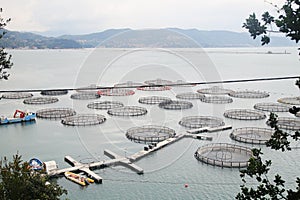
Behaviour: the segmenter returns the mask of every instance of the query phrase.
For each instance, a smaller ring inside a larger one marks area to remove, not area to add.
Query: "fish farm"
[[[189,100],[200,99],[200,100],[204,98],[205,96],[203,94],[197,93],[189,92],[187,93],[181,93],[176,95],[176,98],[181,99],[185,99]]]
[[[6,93],[2,94],[2,98],[7,99],[20,99],[29,98],[33,96],[33,94],[32,93],[24,92],[12,92],[10,93]]]
[[[254,105],[254,108],[258,110],[272,112],[288,112],[290,107],[279,103],[258,103]]]
[[[98,91],[98,94],[104,96],[128,96],[133,95],[136,93],[133,90],[121,88],[115,88],[111,89],[103,89]]]
[[[115,116],[139,116],[147,114],[147,109],[142,107],[136,106],[123,106],[125,107],[121,107],[109,109],[107,113],[110,115]]]
[[[37,105],[44,104],[50,104],[55,103],[59,101],[59,99],[55,97],[34,97],[26,99],[22,102],[25,104],[33,104]]]
[[[294,105],[300,105],[300,97],[286,97],[278,99],[279,104],[280,103]]]
[[[220,118],[209,116],[189,116],[182,118],[179,122],[179,124],[184,127],[193,129],[207,127],[211,127],[211,128],[223,126],[225,125],[224,121]]]
[[[64,95],[68,94],[68,90],[42,90],[41,93],[41,95],[56,96]]]
[[[233,110],[228,110],[224,112],[224,116],[228,118],[242,120],[258,120],[265,119],[266,117],[266,116],[263,112],[255,110],[247,109],[231,109]]]
[[[96,109],[105,110],[116,108],[122,107],[125,105],[122,102],[118,101],[103,101],[99,102],[93,102],[88,104],[87,107],[92,109]]]
[[[171,99],[171,98],[159,96],[149,96],[145,97],[140,97],[138,101],[139,103],[146,104],[150,104],[150,105],[154,104],[158,104],[164,101],[170,101]]]
[[[61,124],[72,126],[88,126],[100,124],[104,123],[106,120],[105,116],[104,115],[94,114],[79,114],[77,115],[63,118],[61,122],[63,123]]]
[[[205,96],[204,98],[200,99],[202,102],[216,104],[225,104],[232,103],[233,101],[233,99],[227,96]]]
[[[199,93],[205,94],[216,95],[225,95],[229,94],[233,92],[234,91],[230,89],[226,89],[218,86],[214,86],[209,88],[199,89],[196,91]]]
[[[256,144],[265,144],[270,138],[271,140],[271,135],[273,134],[274,130],[272,129],[263,128],[253,127],[242,127],[244,128],[239,128],[232,130],[234,131],[230,134],[230,138],[237,141],[245,143]]]
[[[171,110],[178,110],[189,109],[193,107],[193,104],[191,102],[185,101],[169,100],[165,101],[164,101],[160,103],[159,102],[159,107],[164,109]]]
[[[97,99],[101,97],[96,91],[92,92],[79,92],[71,95],[70,97],[71,99],[80,100],[84,100]]]
[[[71,116],[76,115],[76,111],[71,108],[45,108],[47,109],[43,109],[36,111],[36,113],[37,117],[41,118],[50,119],[60,119]]]
[[[269,97],[269,94],[267,92],[257,91],[246,90],[244,91],[235,91],[228,94],[231,96],[237,98],[265,98]]]

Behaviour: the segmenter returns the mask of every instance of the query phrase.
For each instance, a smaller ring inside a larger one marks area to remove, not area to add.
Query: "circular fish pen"
[[[92,109],[96,109],[105,110],[116,108],[122,107],[125,105],[121,102],[117,101],[104,101],[100,102],[93,102],[88,104],[87,107]]]
[[[118,87],[116,88],[121,87],[125,87],[123,88],[127,87],[131,88],[135,88],[145,85],[142,83],[135,82],[129,81],[128,81],[124,83],[119,83],[114,85],[114,87]]]
[[[33,94],[26,92],[12,92],[8,93],[4,93],[2,94],[2,98],[7,99],[20,99],[29,98],[33,96]]]
[[[279,104],[280,103],[294,105],[300,105],[300,97],[286,97],[278,99]]]
[[[244,91],[235,91],[228,94],[231,96],[237,98],[265,98],[269,97],[269,94],[267,92],[259,91],[246,90]]]
[[[252,127],[243,127],[245,128],[240,128],[234,129],[232,133],[230,134],[230,138],[237,141],[246,143],[255,144],[264,144],[270,139],[272,134],[274,133],[273,129],[262,128]]]
[[[217,127],[224,126],[225,124],[221,118],[214,117],[208,116],[189,116],[187,117],[183,117],[179,122],[180,125],[188,128],[195,129],[204,127],[208,127],[212,128]]]
[[[169,80],[159,79],[160,78],[153,80],[146,80],[144,83],[148,85],[169,85],[173,83],[173,82]]]
[[[207,164],[209,164],[215,166],[225,167],[232,168],[238,168],[247,167],[249,159],[253,156],[251,149],[246,147],[225,143],[214,143],[212,144],[208,144],[198,148],[194,155],[196,159]]]
[[[133,95],[136,93],[133,90],[120,88],[115,88],[113,89],[103,89],[98,91],[99,96],[100,95],[107,96],[128,96]]]
[[[88,126],[101,124],[105,122],[106,120],[105,116],[97,114],[80,114],[78,115],[72,116],[62,119],[62,124],[72,126]]]
[[[151,84],[146,86],[141,86],[137,88],[138,90],[145,91],[164,91],[169,90],[172,88],[168,86],[157,86],[153,85],[153,87]]]
[[[147,114],[147,109],[142,107],[134,106],[125,106],[123,107],[110,109],[108,110],[108,114],[115,116],[139,116]]]
[[[84,100],[97,99],[101,97],[96,91],[92,92],[81,92],[73,94],[69,97],[72,99],[79,100]]]
[[[205,96],[203,94],[191,92],[186,92],[188,93],[181,93],[176,95],[176,98],[181,99],[186,99],[191,100],[200,99],[200,100],[204,98]]]
[[[141,143],[146,143],[144,144],[151,143],[157,143],[167,139],[175,136],[175,134],[176,134],[174,130],[164,126],[148,125],[144,125],[146,126],[135,127],[128,129],[126,133],[126,137],[130,140],[134,142]]]
[[[139,103],[146,104],[158,104],[164,101],[168,101],[171,100],[171,99],[167,97],[157,96],[150,96],[146,97],[140,97],[138,101]]]
[[[166,109],[169,110],[178,110],[189,109],[193,107],[193,104],[191,102],[185,101],[168,100],[166,101],[164,101],[158,104],[160,108]]]
[[[59,101],[59,99],[55,97],[34,97],[32,98],[26,99],[22,102],[25,104],[34,104],[38,105],[43,104],[51,104]]]
[[[76,111],[70,108],[46,108],[48,109],[43,109],[36,111],[36,113],[37,117],[41,118],[50,119],[59,119],[67,117],[76,115]]]
[[[298,131],[300,130],[300,119],[298,118],[283,117],[279,117],[277,120],[277,124],[278,128],[287,130]],[[269,121],[267,123],[269,126]]]
[[[225,104],[232,103],[233,101],[233,99],[229,97],[225,96],[206,96],[200,100],[203,101],[201,102],[216,104]]]
[[[92,84],[90,85],[85,87],[81,87],[76,89],[77,92],[97,92],[97,85],[96,84]]]
[[[43,90],[42,92],[41,90],[41,95],[55,96],[64,95],[68,94],[68,90]]]
[[[233,110],[228,110],[224,112],[224,116],[228,118],[242,120],[256,120],[265,119],[266,117],[266,116],[263,112],[255,110],[247,109],[231,109]]]
[[[288,112],[290,107],[279,103],[258,103],[254,105],[254,108],[258,110],[273,112]]]
[[[193,84],[192,84],[182,80],[176,80],[178,81],[174,81],[172,84],[173,87],[193,87],[197,85]]]
[[[197,90],[198,94],[199,93],[214,95],[226,95],[232,92],[233,92],[233,90],[227,89],[217,86],[214,86],[210,88],[206,88]]]

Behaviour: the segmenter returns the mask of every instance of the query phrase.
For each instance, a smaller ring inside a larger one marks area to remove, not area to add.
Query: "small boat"
[[[37,171],[42,170],[43,168],[43,164],[40,160],[36,158],[32,158],[29,162],[30,169]]]
[[[88,183],[94,183],[94,180],[90,178],[86,178],[86,177],[79,174],[78,174],[71,172],[65,172],[64,174],[66,178],[82,186],[86,186],[90,184]]]
[[[35,120],[36,116],[36,114],[32,112],[26,112],[18,110],[16,110],[12,118],[9,118],[1,116],[0,119],[0,125],[8,124],[13,123],[18,123],[31,121]]]

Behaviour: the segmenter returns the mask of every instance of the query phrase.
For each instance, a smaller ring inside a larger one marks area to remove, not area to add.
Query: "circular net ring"
[[[54,103],[59,101],[59,99],[55,97],[34,97],[32,98],[26,99],[22,102],[25,104],[49,104]]]
[[[41,93],[41,95],[55,96],[64,95],[68,94],[68,90],[42,90]]]
[[[257,91],[246,90],[244,91],[236,91],[229,94],[230,96],[238,98],[265,98],[269,97],[269,94],[267,92]]]
[[[226,95],[233,92],[233,90],[227,89],[217,86],[214,86],[210,88],[206,88],[197,90],[198,93],[206,94],[215,95]]]
[[[278,128],[287,130],[298,131],[300,130],[300,119],[298,118],[283,117],[279,117],[277,120],[277,124]],[[268,121],[267,120],[267,124],[270,125],[270,122]]]
[[[92,109],[96,109],[105,110],[116,108],[122,107],[125,105],[121,102],[117,101],[104,101],[100,102],[93,102],[88,104],[87,107]]]
[[[158,78],[159,79],[152,80],[148,80],[144,82],[145,84],[150,85],[169,85],[173,83],[172,81],[168,80],[166,80]]]
[[[152,85],[154,86],[148,85],[146,86],[141,86],[137,88],[138,90],[145,91],[164,91],[169,90],[172,88],[168,86],[160,86]]]
[[[76,126],[85,126],[96,125],[104,123],[106,120],[105,116],[97,114],[81,114],[77,115],[64,118],[61,122],[65,125]]]
[[[193,104],[191,102],[185,101],[168,100],[166,101],[162,101],[164,102],[159,103],[159,107],[164,109],[171,110],[176,110],[189,109],[193,107]]]
[[[176,98],[181,99],[187,99],[189,100],[200,99],[200,100],[204,98],[205,96],[203,94],[191,92],[186,92],[188,93],[181,93],[176,95]]]
[[[135,88],[145,85],[142,83],[135,82],[129,81],[128,81],[124,83],[119,83],[114,85],[114,87],[119,88],[117,87],[121,87],[122,89],[122,87],[126,88],[130,87],[128,88]]]
[[[256,120],[265,119],[266,117],[266,116],[263,112],[255,110],[247,109],[231,109],[233,110],[228,110],[224,112],[224,116],[228,118],[234,119],[245,120]]]
[[[139,116],[147,114],[147,109],[142,107],[134,106],[125,106],[123,107],[116,108],[110,109],[108,110],[108,114],[115,116]]]
[[[223,104],[232,103],[233,101],[233,99],[229,97],[225,96],[206,96],[200,100],[203,101],[201,102],[216,104]]]
[[[198,148],[194,155],[196,159],[207,164],[209,164],[215,166],[225,167],[232,168],[240,168],[247,167],[249,163],[249,159],[253,156],[252,151],[250,148],[242,146],[226,143],[211,143],[213,144],[208,144]]]
[[[138,101],[139,103],[146,104],[158,104],[162,102],[167,100],[171,100],[171,99],[167,97],[157,96],[150,96],[146,97],[140,97]]]
[[[103,89],[98,91],[98,94],[104,96],[128,96],[133,95],[136,93],[133,90],[120,88],[115,88],[111,89]]]
[[[254,108],[258,110],[273,112],[288,112],[290,107],[279,103],[258,103],[254,105]]]
[[[252,127],[243,127],[245,128],[240,128],[234,129],[232,133],[230,135],[231,139],[241,142],[253,144],[264,144],[270,139],[272,134],[274,133],[273,129],[262,128]]]
[[[187,128],[195,129],[205,127],[215,128],[216,127],[224,126],[225,124],[221,118],[214,117],[208,116],[189,116],[187,117],[183,117],[179,122],[180,125],[183,126]]]
[[[73,94],[69,97],[72,99],[81,100],[84,100],[97,99],[101,97],[96,91],[92,92],[81,92]]]
[[[146,126],[135,127],[128,129],[126,133],[126,136],[128,139],[138,143],[157,143],[167,139],[175,136],[175,134],[176,134],[174,130],[164,126],[148,125],[144,125]]]
[[[285,98],[278,99],[279,104],[280,103],[294,105],[300,105],[300,97],[283,97]]]
[[[42,109],[37,111],[36,113],[37,117],[41,118],[54,119],[59,119],[75,115],[76,114],[75,110],[74,110],[70,108],[48,108],[46,109]]]
[[[6,93],[2,94],[2,98],[7,99],[18,99],[29,98],[33,96],[33,94],[26,92],[9,92],[11,93]]]

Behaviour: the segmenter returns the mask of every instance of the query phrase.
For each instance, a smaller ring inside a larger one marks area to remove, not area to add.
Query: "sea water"
[[[65,50],[9,50],[13,57],[14,67],[10,70],[11,76],[9,80],[0,82],[0,90],[43,89],[71,89],[95,84],[99,86],[112,86],[117,83],[122,83],[127,81],[142,82],[159,78],[175,81],[180,80],[201,83],[194,87],[173,87],[172,90],[155,92],[136,90],[134,96],[116,97],[103,96],[97,100],[73,100],[69,96],[76,92],[71,90],[67,95],[58,96],[60,102],[44,105],[31,105],[23,104],[23,100],[16,100],[4,99],[0,100],[0,115],[8,116],[13,114],[15,109],[34,111],[45,108],[69,107],[75,109],[77,113],[93,113],[105,115],[107,119],[105,123],[96,126],[76,127],[62,125],[60,120],[37,119],[35,123],[24,125],[20,124],[5,125],[0,127],[0,141],[1,157],[6,156],[10,157],[18,152],[25,161],[35,157],[43,161],[55,160],[60,168],[69,167],[64,161],[64,156],[69,155],[82,163],[108,159],[103,153],[106,148],[122,156],[128,156],[143,149],[145,145],[131,142],[125,136],[126,130],[132,127],[151,124],[167,126],[179,133],[187,131],[177,123],[183,117],[196,115],[221,117],[227,125],[231,125],[235,128],[249,126],[266,127],[266,120],[242,121],[224,118],[223,114],[226,109],[243,108],[253,109],[254,104],[260,102],[275,102],[282,97],[299,96],[299,90],[294,84],[296,80],[267,81],[224,84],[203,84],[207,82],[215,81],[272,77],[295,76],[300,74],[300,63],[296,48],[239,48],[205,49],[87,49]],[[279,153],[262,146],[244,144],[231,140],[229,135],[233,130],[227,130],[208,134],[213,137],[213,141],[204,141],[187,138],[183,139],[144,158],[135,163],[144,169],[145,174],[139,175],[121,166],[116,166],[94,171],[103,178],[103,184],[93,184],[83,188],[63,178],[55,179],[59,184],[68,190],[67,198],[72,199],[222,199],[233,199],[240,190],[239,186],[241,182],[238,169],[222,168],[201,163],[195,159],[194,154],[198,147],[211,143],[229,143],[242,145],[250,148],[255,147],[262,148],[265,159],[272,159],[272,167],[271,174],[280,173],[287,181],[287,187],[293,187],[295,177],[299,175],[299,148],[291,152]],[[195,92],[199,89],[210,87],[215,85],[235,90],[257,90],[269,92],[270,97],[263,99],[245,99],[233,98],[233,103],[219,105],[200,102],[199,100],[191,100],[194,108],[180,111],[160,109],[157,105],[145,105],[137,103],[140,97],[153,95],[169,97],[175,99],[176,94],[184,92]],[[108,115],[106,111],[89,109],[86,104],[100,100],[115,100],[120,101],[127,105],[138,105],[148,109],[147,115],[138,117],[117,117]],[[288,113],[279,113],[280,116],[294,117]],[[42,96],[37,92],[33,92],[34,96]],[[293,143],[293,147],[300,147],[298,143]]]

